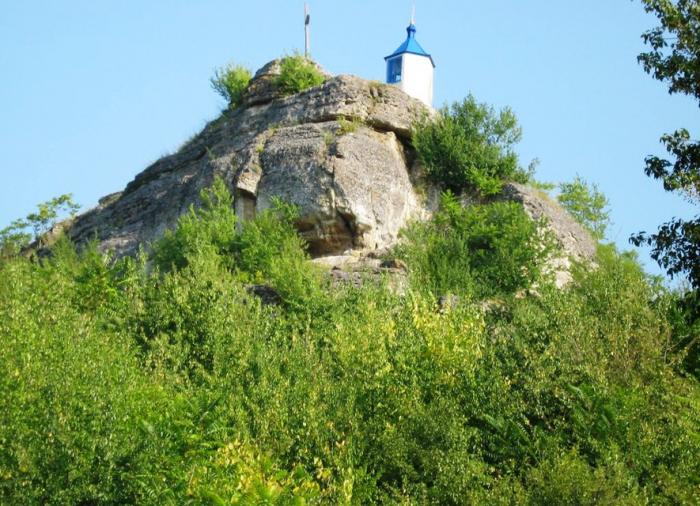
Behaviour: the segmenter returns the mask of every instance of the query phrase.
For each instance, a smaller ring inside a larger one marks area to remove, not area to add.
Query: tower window
[[[402,72],[402,58],[398,57],[388,61],[387,66],[387,83],[396,83],[401,82]]]

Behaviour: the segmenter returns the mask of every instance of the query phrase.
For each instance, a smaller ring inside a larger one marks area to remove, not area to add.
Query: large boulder
[[[393,132],[378,132],[366,126],[358,126],[355,132],[344,133],[336,122],[305,124],[280,129],[267,140],[260,157],[261,175],[255,191],[255,211],[269,207],[271,197],[275,196],[298,205],[302,213],[297,225],[302,235],[309,244],[312,255],[332,254],[353,249],[371,250],[385,247],[395,242],[399,229],[411,218],[420,214],[421,204],[411,182],[404,148]]]
[[[416,190],[411,150],[408,146],[412,123],[430,112],[420,101],[410,97],[395,87],[350,76],[329,77],[324,84],[289,97],[280,96],[273,87],[274,77],[279,68],[277,62],[272,62],[260,70],[252,81],[241,107],[225,112],[174,154],[161,158],[134,178],[122,192],[101,200],[98,206],[77,218],[70,231],[71,237],[78,243],[97,237],[102,249],[111,249],[118,255],[130,254],[160,237],[193,204],[197,204],[200,190],[210,185],[216,176],[222,177],[234,194],[239,216],[246,220],[270,206],[275,196],[297,205],[300,211],[298,226],[315,256],[341,253],[350,250],[370,250],[387,247],[395,242],[399,230],[408,220],[426,215],[425,192]]]
[[[236,213],[245,221],[271,206],[276,197],[299,207],[298,229],[308,243],[311,255],[338,269],[375,270],[376,254],[396,244],[399,230],[411,220],[426,218],[434,208],[439,190],[422,179],[409,142],[413,123],[434,112],[396,87],[351,76],[328,77],[324,84],[286,98],[273,85],[280,68],[277,60],[261,68],[251,82],[240,107],[226,111],[174,154],[161,158],[136,176],[123,191],[103,198],[95,208],[77,217],[67,230],[78,244],[96,237],[102,250],[113,250],[118,256],[129,254],[159,238],[192,205],[199,204],[199,193],[219,175],[228,185],[235,197]],[[533,188],[512,183],[506,184],[500,198],[521,202],[532,218],[547,220],[563,251],[551,264],[560,285],[567,283],[570,260],[592,260],[596,246],[590,235],[557,204]]]

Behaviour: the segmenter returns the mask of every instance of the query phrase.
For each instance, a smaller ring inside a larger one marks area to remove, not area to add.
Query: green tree
[[[0,258],[15,255],[33,241],[40,241],[43,235],[56,225],[60,217],[65,217],[67,213],[71,217],[75,216],[80,206],[74,202],[71,194],[65,194],[42,203],[37,206],[37,211],[29,214],[25,218],[16,220],[6,227],[0,230]]]
[[[606,230],[610,223],[608,206],[609,202],[605,195],[599,190],[597,184],[588,184],[581,176],[576,176],[573,182],[565,183],[560,183],[559,188],[560,192],[556,198],[568,212],[578,221],[588,229],[597,240],[602,240],[605,235]]]
[[[641,37],[651,50],[640,55],[638,59],[645,71],[656,79],[668,83],[670,94],[680,93],[691,96],[700,103],[700,11],[696,0],[642,0],[645,10],[659,17],[660,25],[644,33]],[[652,256],[670,276],[685,275],[695,290],[700,289],[700,216],[690,219],[675,218],[661,226],[656,233],[639,232],[630,239],[634,245],[648,245],[652,247]],[[665,190],[680,193],[693,203],[700,204],[700,142],[693,140],[687,129],[681,128],[671,134],[662,135],[661,141],[670,155],[669,159],[653,156],[647,157],[645,171],[648,176],[661,181]]]
[[[651,246],[651,255],[670,276],[686,276],[690,289],[677,297],[675,306],[673,342],[684,358],[685,369],[696,376],[700,375],[700,343],[696,337],[700,332],[700,214],[690,219],[676,217],[661,225],[655,233],[639,232],[631,237],[631,242],[637,246],[646,245]],[[645,71],[656,79],[668,84],[670,94],[685,94],[700,102],[700,9],[696,0],[642,0],[645,11],[652,13],[659,19],[660,25],[644,33],[642,37],[650,50],[639,55],[638,59]],[[661,181],[665,190],[678,193],[695,205],[700,204],[700,142],[692,138],[688,130],[680,128],[673,133],[662,135],[661,142],[670,156],[666,158],[654,156],[647,156],[645,172],[648,176]]]
[[[555,246],[552,238],[540,222],[533,221],[525,212],[520,204],[512,202],[500,202],[463,206],[451,192],[442,195],[440,209],[431,221],[424,223],[417,223],[404,232],[405,240],[397,249],[396,253],[408,263],[415,284],[439,296],[449,294],[469,295],[478,298],[482,298],[514,293],[542,281],[543,266]]]
[[[515,116],[509,108],[505,108],[498,112],[485,104],[479,102],[470,94],[464,101],[453,103],[451,107],[442,108],[437,118],[427,118],[415,127],[412,142],[430,179],[457,193],[464,191],[475,192],[484,196],[498,193],[504,181],[511,180],[526,182],[529,178],[529,172],[519,166],[517,155],[512,147],[520,141],[522,133]]]
[[[230,64],[226,66],[215,70],[215,72],[210,81],[212,88],[220,94],[227,102],[230,108],[234,108],[239,105],[251,79],[252,75],[250,70],[240,65]]]

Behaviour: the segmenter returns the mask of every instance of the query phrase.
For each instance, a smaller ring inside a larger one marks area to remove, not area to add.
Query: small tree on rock
[[[245,92],[252,77],[251,71],[242,65],[230,64],[226,66],[216,69],[210,81],[212,88],[216,91],[227,101],[229,108],[234,108],[240,105],[244,92]]]
[[[509,180],[528,182],[529,172],[519,166],[517,155],[512,147],[520,141],[522,133],[515,116],[508,107],[497,112],[486,104],[478,103],[474,97],[470,95],[464,101],[455,103],[450,107],[444,107],[436,119],[429,118],[418,124],[414,130],[412,141],[421,162],[424,166],[430,179],[456,193],[466,191],[485,196],[497,194],[501,189],[502,183]]]
[[[608,206],[609,202],[607,198],[598,188],[597,184],[589,184],[578,175],[573,181],[568,183],[560,183],[559,188],[560,192],[557,199],[562,206],[580,223],[590,231],[594,238],[600,241],[604,238],[606,230],[610,223]]]

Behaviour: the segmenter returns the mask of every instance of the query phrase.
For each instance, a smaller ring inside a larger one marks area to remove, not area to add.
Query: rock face
[[[135,177],[122,192],[102,199],[97,207],[78,217],[69,233],[78,244],[96,236],[102,248],[114,250],[117,255],[129,254],[161,236],[191,204],[197,204],[200,190],[210,185],[216,176],[222,177],[234,193],[238,215],[247,220],[270,205],[274,196],[300,206],[299,229],[314,256],[343,253],[348,250],[371,250],[388,246],[395,241],[399,230],[409,219],[426,215],[426,204],[415,187],[412,154],[407,146],[413,121],[431,112],[421,103],[394,87],[349,76],[331,77],[322,85],[290,97],[280,97],[271,84],[279,66],[272,61],[256,74],[241,107],[224,113],[176,153],[160,159]]]
[[[158,239],[192,205],[198,205],[200,190],[211,185],[216,175],[222,178],[234,193],[237,216],[245,220],[271,206],[275,196],[298,206],[301,214],[296,226],[308,243],[313,257],[325,257],[329,267],[347,264],[363,270],[368,266],[347,259],[365,258],[396,243],[399,231],[409,220],[426,218],[434,209],[438,191],[421,179],[409,142],[413,122],[433,112],[397,88],[351,76],[329,77],[324,84],[287,98],[280,95],[273,84],[280,67],[276,60],[261,68],[252,81],[240,107],[226,111],[174,154],[161,158],[135,177],[123,191],[104,197],[95,208],[77,217],[68,230],[71,238],[79,244],[96,237],[102,250],[112,250],[118,256],[134,253],[138,247]],[[566,280],[569,255],[582,261],[593,257],[595,246],[589,235],[559,206],[529,187],[508,183],[500,197],[521,202],[532,218],[547,218],[565,253],[552,264],[562,285]]]
[[[544,219],[561,247],[561,255],[550,260],[550,267],[555,276],[557,286],[561,287],[565,285],[572,279],[569,272],[572,260],[580,262],[590,261],[594,258],[596,251],[596,243],[587,230],[576,221],[557,203],[541,192],[531,187],[516,183],[506,183],[499,198],[521,203],[529,216],[536,220]]]

